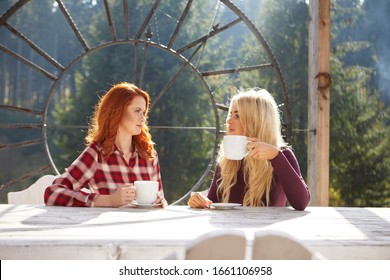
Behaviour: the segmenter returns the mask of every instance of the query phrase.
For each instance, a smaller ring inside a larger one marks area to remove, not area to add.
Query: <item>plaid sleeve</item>
[[[56,178],[51,185],[45,190],[44,197],[45,203],[46,205],[67,206],[84,206],[88,207],[92,206],[94,200],[97,194],[95,193],[88,193],[82,190],[94,176],[98,159],[98,152],[96,147],[88,146],[60,177]]]
[[[160,168],[159,158],[157,153],[155,150],[154,155],[155,157],[153,163],[153,174],[151,179],[159,182],[159,189],[160,191],[163,190],[163,186],[161,177]]]

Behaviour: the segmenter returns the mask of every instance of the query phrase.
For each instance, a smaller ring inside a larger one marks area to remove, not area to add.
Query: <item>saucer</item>
[[[242,204],[238,203],[213,203],[210,205],[216,209],[221,210],[230,210],[240,206],[242,206]]]
[[[136,202],[132,202],[134,203],[131,203],[131,205],[136,206],[138,208],[146,208],[144,209],[152,208],[156,208],[161,206],[161,204],[141,204]]]

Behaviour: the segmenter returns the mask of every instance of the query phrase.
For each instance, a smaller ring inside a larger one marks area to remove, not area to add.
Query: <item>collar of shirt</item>
[[[113,147],[113,149],[111,153],[111,154],[114,153],[119,152],[119,153],[122,157],[124,154],[116,145],[114,142]],[[131,156],[130,158],[136,158],[134,157],[138,156],[138,151],[136,147],[134,147],[134,151]]]

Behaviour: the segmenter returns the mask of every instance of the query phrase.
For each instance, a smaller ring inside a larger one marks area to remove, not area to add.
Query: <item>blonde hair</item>
[[[259,139],[261,141],[279,147],[286,146],[281,133],[281,125],[278,107],[272,95],[265,89],[252,88],[234,95],[230,103],[229,114],[231,114],[232,104],[235,103],[237,108],[241,124],[243,128],[245,136]],[[255,159],[250,156],[246,156],[242,162],[244,179],[247,187],[243,201],[243,206],[268,206],[269,200],[270,189],[273,177],[273,168],[271,164],[268,160],[261,160]],[[231,188],[237,183],[237,174],[241,165],[241,161],[228,160],[223,153],[223,148],[221,147],[218,160],[221,170],[221,176],[218,188],[218,193],[222,195],[221,202],[227,202],[229,198]],[[261,200],[265,196],[265,203]]]

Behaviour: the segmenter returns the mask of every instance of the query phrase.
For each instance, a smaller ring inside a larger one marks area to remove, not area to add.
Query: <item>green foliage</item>
[[[289,99],[293,132],[291,144],[299,161],[303,175],[306,176],[307,164],[307,143],[305,129],[307,126],[307,113],[308,109],[307,105],[308,87],[307,83],[308,71],[308,31],[307,20],[301,20],[308,18],[308,8],[304,1],[289,0],[281,1],[277,1],[263,0],[258,13],[254,20],[268,43],[279,64],[286,82],[287,92]],[[264,72],[258,79],[258,83],[273,93],[277,85],[278,81],[273,77],[274,73]],[[276,100],[283,104],[283,97],[277,96]]]
[[[331,33],[332,43],[332,59],[331,63],[333,82],[331,90],[331,110],[330,189],[331,205],[340,206],[389,206],[389,165],[390,155],[388,151],[389,141],[389,109],[384,106],[383,99],[378,96],[375,80],[375,63],[370,63],[372,67],[367,67],[367,49],[371,55],[373,62],[379,54],[371,45],[376,43],[368,37],[362,36],[362,17],[367,11],[363,8],[368,8],[373,1],[365,1],[365,5],[361,5],[360,1],[332,1],[332,29]],[[305,128],[307,124],[307,31],[306,21],[299,20],[308,16],[308,8],[304,1],[263,1],[264,5],[255,19],[268,42],[279,62],[286,81],[291,105],[293,128]],[[306,138],[299,132],[294,134],[293,145],[304,174],[306,170]],[[264,74],[257,83],[262,83],[267,87],[272,87]],[[376,10],[385,9],[383,5],[390,6],[388,2],[382,1],[380,9],[375,1]],[[372,22],[377,22],[381,20],[371,16],[363,18]],[[356,40],[355,31],[361,37],[365,40]],[[371,30],[365,34],[377,34]]]
[[[346,24],[336,26],[339,31],[332,34],[340,34],[332,42],[333,50],[331,64],[332,68],[333,84],[331,92],[331,120],[330,183],[333,190],[340,195],[339,203],[343,206],[389,206],[390,188],[389,176],[390,172],[390,152],[388,148],[390,144],[389,136],[390,132],[389,124],[390,112],[379,95],[377,89],[373,88],[372,77],[373,68],[361,66],[357,64],[366,55],[365,50],[372,47],[371,43],[364,41],[353,41],[361,37],[345,36],[344,29],[359,29],[357,20],[351,20]],[[363,13],[360,3],[348,1],[336,1],[334,8],[335,19],[345,23],[345,15],[338,11],[344,11],[348,8],[349,13],[355,15]],[[352,56],[356,60],[351,60]]]
[[[334,84],[332,92],[331,119],[331,153],[330,171],[331,184],[334,189],[339,191],[343,202],[342,206],[388,206],[390,191],[389,177],[390,171],[390,152],[388,148],[390,144],[389,138],[390,132],[388,125],[390,119],[389,108],[385,108],[377,93],[369,94],[365,86],[370,76],[370,69],[352,67],[340,69],[342,65],[336,61],[332,61],[332,72],[338,74],[334,80]]]
[[[152,127],[151,131],[161,162],[161,170],[165,192],[168,200],[173,202],[181,197],[197,182],[209,163],[215,139],[215,134],[206,130],[183,130],[160,128],[164,127],[206,127],[215,126],[215,120],[209,98],[203,85],[187,66],[179,75],[172,85],[151,110],[148,123]],[[53,115],[55,122],[65,125],[77,124],[81,126],[87,126],[89,117],[100,96],[113,84],[124,81],[129,81],[141,85],[141,71],[145,72],[141,87],[148,91],[153,100],[164,86],[179,69],[183,62],[152,46],[138,45],[127,43],[99,49],[83,59],[75,72],[75,90],[64,97],[61,104],[57,105]],[[82,148],[80,144],[84,136],[79,129],[57,132],[52,135],[55,146],[59,147],[56,154],[56,163],[64,168],[75,158]],[[106,41],[111,39],[109,30],[105,29],[106,23],[100,19],[104,16],[105,10],[99,10],[95,15],[90,25],[88,35],[89,41],[95,44],[102,44]],[[149,3],[138,1],[131,12],[136,15],[146,15],[150,8]],[[187,44],[191,35],[196,29],[183,29],[176,44]],[[168,29],[153,29],[154,35],[158,34],[160,40],[170,37],[172,31]],[[132,33],[143,23],[144,18],[138,16],[131,19]],[[118,2],[110,6],[112,14],[121,14],[122,5]],[[174,1],[170,1],[164,9],[170,9],[172,13],[179,8]],[[145,53],[146,55],[145,68],[141,69]],[[124,30],[118,27],[117,34],[124,34]],[[188,20],[196,20],[196,12]],[[203,61],[209,62],[208,57],[203,57]],[[137,76],[133,76],[135,67]]]

